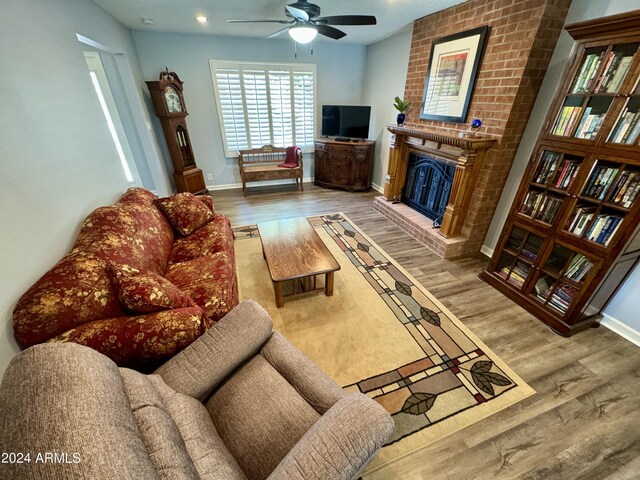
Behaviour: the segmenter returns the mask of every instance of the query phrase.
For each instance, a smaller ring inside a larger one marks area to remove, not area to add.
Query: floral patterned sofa
[[[198,205],[206,205],[207,223],[185,237],[177,233],[157,205],[160,200],[152,193],[139,187],[127,191],[115,205],[98,208],[87,217],[71,251],[29,289],[17,303],[13,316],[14,335],[22,348],[45,342],[73,342],[89,346],[113,359],[119,365],[145,370],[154,366],[186,347],[239,303],[232,232],[228,219],[215,211],[210,197],[192,197]],[[130,277],[126,288],[114,281],[113,270]],[[158,305],[136,306],[145,295]],[[162,288],[169,286],[173,295],[166,296]],[[123,295],[128,296],[129,302],[123,302]]]

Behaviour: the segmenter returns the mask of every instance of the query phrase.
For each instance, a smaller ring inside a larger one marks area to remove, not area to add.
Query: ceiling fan
[[[321,9],[318,5],[311,3],[306,0],[298,0],[294,3],[285,5],[285,15],[290,19],[276,20],[227,20],[227,23],[277,23],[287,25],[266,38],[272,38],[287,32],[298,43],[310,43],[318,33],[336,40],[346,36],[344,32],[330,25],[376,25],[376,16],[362,15],[345,15],[320,17]]]

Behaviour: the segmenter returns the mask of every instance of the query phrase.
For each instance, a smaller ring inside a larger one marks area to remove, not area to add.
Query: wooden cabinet
[[[314,154],[314,184],[324,187],[340,188],[352,191],[368,191],[371,186],[371,172],[375,145],[375,141],[342,142],[331,139],[316,139]]]
[[[482,278],[561,334],[568,335],[597,324],[607,303],[636,264],[640,253],[640,10],[565,27],[576,41],[563,82],[557,93],[511,209],[492,259]]]

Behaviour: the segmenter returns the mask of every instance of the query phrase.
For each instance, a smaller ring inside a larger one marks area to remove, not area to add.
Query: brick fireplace
[[[489,136],[457,136],[404,127],[388,126],[387,129],[393,134],[390,148],[388,174],[385,179],[384,196],[374,198],[374,208],[382,213],[445,258],[462,255],[469,239],[462,233],[476,184],[476,180],[486,153],[494,144],[495,140]],[[399,201],[407,190],[407,172],[412,155],[427,157],[449,166],[453,171],[451,185],[445,200],[446,207],[439,222],[440,228],[434,227],[433,220],[419,210]]]
[[[403,228],[441,255],[447,257],[478,252],[484,240],[557,40],[563,25],[571,0],[473,0],[417,20],[414,25],[404,97],[415,106],[408,111],[405,128],[419,133],[424,132],[444,138],[457,139],[460,132],[468,130],[468,125],[418,119],[429,60],[432,40],[485,25],[490,27],[483,58],[480,65],[467,120],[480,117],[484,124],[481,133],[489,135],[495,142],[472,172],[465,179],[474,186],[463,196],[467,208],[457,210],[451,214],[455,234],[444,236],[430,226],[430,234],[416,226],[420,215],[429,226],[432,221],[403,204],[391,204],[392,195],[400,194],[403,185],[390,196],[380,197],[376,199],[375,208],[396,216]],[[438,141],[417,137],[410,141],[415,145],[430,147],[441,152],[453,147],[451,143],[441,142],[446,148],[437,149]],[[401,134],[391,131],[395,135],[390,154],[388,174],[392,176],[398,174],[392,167],[394,152],[404,141]],[[446,230],[444,222],[441,231]]]

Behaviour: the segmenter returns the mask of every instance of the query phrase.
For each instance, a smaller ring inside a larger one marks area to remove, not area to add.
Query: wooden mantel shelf
[[[408,161],[411,150],[417,150],[454,163],[456,168],[447,206],[438,233],[446,238],[460,237],[475,184],[475,180],[485,152],[496,143],[496,139],[488,135],[476,136],[461,136],[413,128],[407,126],[387,125],[387,130],[392,134],[387,175],[385,179],[384,196],[387,201],[393,201],[400,200],[406,179]],[[425,145],[427,141],[435,145]],[[450,148],[442,149],[443,144]],[[417,145],[415,140],[421,140]]]
[[[466,151],[473,151],[486,150],[492,147],[496,140],[495,138],[485,135],[460,137],[456,135],[452,135],[439,132],[432,132],[424,130],[390,124],[386,126],[388,131],[395,135],[410,137],[434,142],[439,144],[443,144],[459,148]]]

